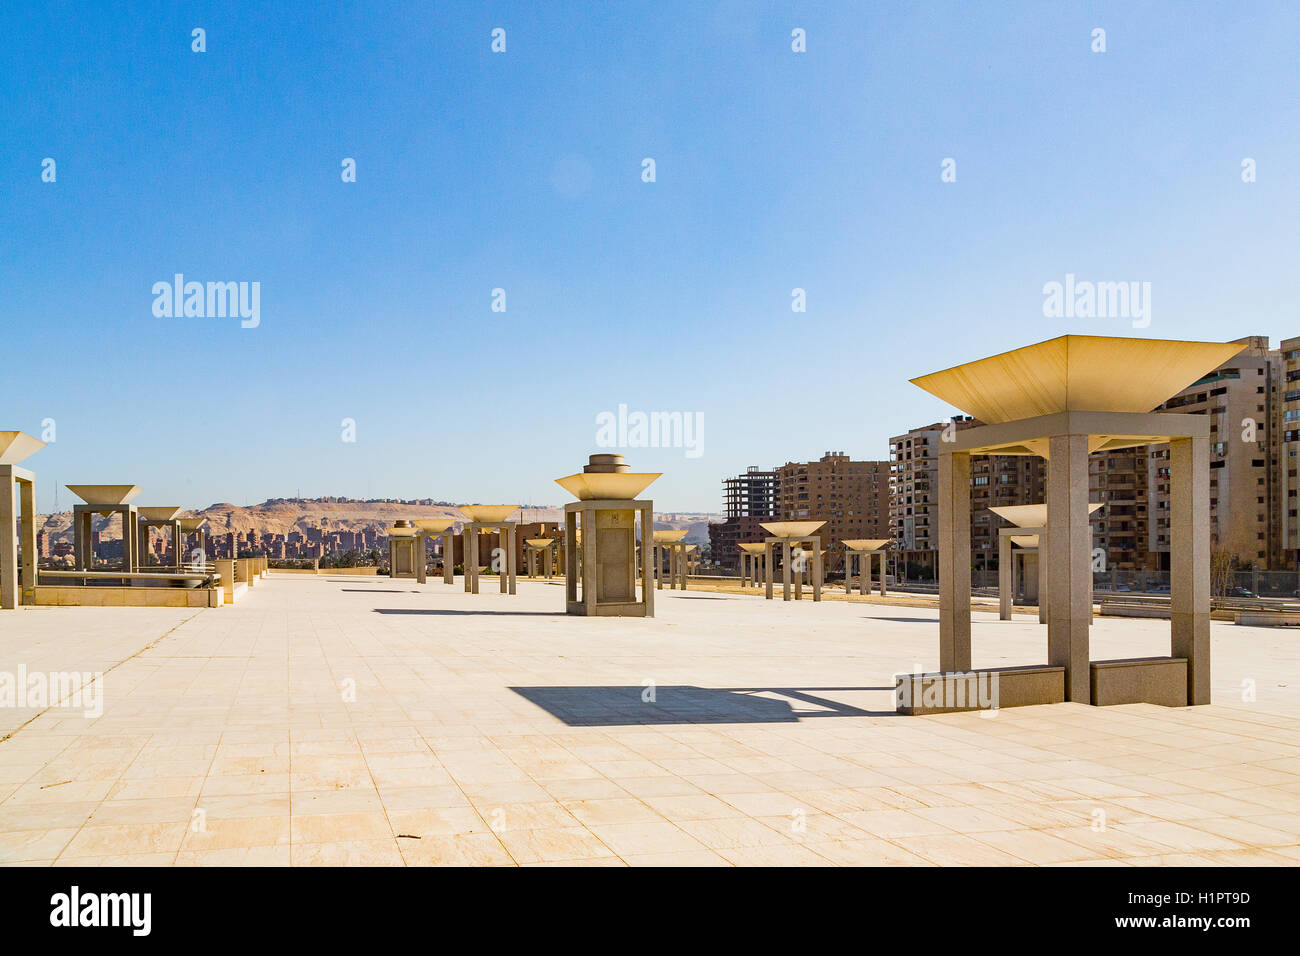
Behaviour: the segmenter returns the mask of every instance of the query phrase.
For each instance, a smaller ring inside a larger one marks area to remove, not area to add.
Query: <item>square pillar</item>
[[[19,584],[17,518],[15,503],[15,480],[10,474],[2,474],[0,478],[0,609],[15,609],[18,605]]]
[[[774,575],[772,559],[773,549],[774,543],[770,540],[764,542],[764,565],[765,587],[765,599],[770,600],[774,598]]]
[[[517,529],[515,523],[509,523],[507,527],[507,560],[508,586],[506,590],[508,594],[513,595],[517,594],[517,565],[518,561],[517,548]]]
[[[577,548],[577,525],[578,519],[577,512],[566,515],[565,536],[565,575],[566,601],[572,603],[576,603],[578,599]]]
[[[1088,518],[1088,435],[1057,435],[1049,438],[1047,526],[1050,530],[1044,551],[1040,534],[1040,564],[1047,568],[1047,594],[1045,603],[1048,607],[1048,664],[1065,668],[1065,697],[1069,702],[1090,703],[1089,631],[1091,616],[1091,530]]]
[[[464,537],[465,565],[464,586],[465,592],[475,594],[479,592],[478,572],[479,550],[479,531],[472,523],[465,526]]]
[[[583,509],[582,514],[583,537],[582,542],[582,598],[587,616],[595,616],[597,604],[597,559],[595,549],[596,537],[598,533],[595,509]]]
[[[823,560],[822,551],[819,539],[814,539],[813,545],[814,551],[812,569],[813,579],[812,586],[814,602],[819,602],[822,598],[821,594],[823,573]]]
[[[782,577],[783,588],[783,601],[791,601],[791,551],[789,539],[782,542],[783,578]]]
[[[1010,536],[1005,534],[999,534],[999,614],[1000,620],[1010,620],[1012,615],[1011,611],[1013,594],[1013,562]]]
[[[21,593],[19,603],[35,603],[35,591],[37,580],[39,556],[37,552],[36,535],[35,481],[18,479],[21,520],[21,547],[23,558],[20,582]]]
[[[971,666],[970,452],[941,453],[939,459],[938,491],[939,502],[940,672],[968,671]]]
[[[1208,440],[1204,438],[1182,438],[1170,442],[1170,493],[1171,655],[1187,659],[1187,700],[1189,705],[1210,704],[1210,541]]]
[[[641,529],[642,553],[643,558],[641,571],[642,581],[642,600],[645,606],[645,617],[654,617],[654,590],[651,580],[651,569],[644,559],[648,545],[653,553],[653,508],[648,503],[641,511],[640,521]]]

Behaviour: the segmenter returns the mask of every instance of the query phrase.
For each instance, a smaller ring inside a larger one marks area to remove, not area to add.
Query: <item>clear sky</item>
[[[703,424],[697,458],[683,449],[621,448],[634,469],[666,472],[650,490],[660,510],[721,510],[720,479],[749,465],[815,459],[828,449],[884,460],[890,436],[953,412],[907,382],[910,377],[1067,332],[1205,339],[1299,335],[1300,3],[666,3],[656,3],[8,4],[0,62],[0,426],[37,433],[53,418],[56,441],[24,463],[38,474],[38,507],[50,509],[56,484],[137,482],[140,504],[248,503],[297,493],[556,504],[568,498],[551,480],[578,470],[597,447],[597,415],[618,410],[688,412]],[[1045,318],[1043,286],[1069,274],[1082,280],[1150,282],[1150,326],[1136,330],[1129,318]],[[155,317],[153,286],[179,272],[189,280],[260,282],[260,325],[242,329],[239,318]],[[206,53],[192,52],[192,29],[206,30]],[[792,312],[792,289],[805,289],[806,313]],[[342,181],[343,159],[356,159],[356,182]],[[505,29],[506,52],[492,52],[493,29]],[[944,159],[956,160],[956,182],[942,182]],[[1245,158],[1256,160],[1256,182],[1242,182]],[[806,53],[792,51],[794,29],[806,31]],[[1096,27],[1105,29],[1106,52],[1092,52]],[[643,158],[655,160],[655,182],[643,182]],[[493,312],[493,289],[505,289],[505,312]]]

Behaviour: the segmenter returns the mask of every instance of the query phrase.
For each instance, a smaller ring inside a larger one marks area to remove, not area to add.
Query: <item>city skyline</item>
[[[0,400],[12,424],[40,437],[51,419],[56,437],[31,463],[40,475],[38,508],[52,510],[54,486],[85,481],[135,481],[144,499],[196,508],[302,494],[559,504],[567,497],[551,480],[577,471],[598,446],[600,418],[621,408],[697,416],[700,448],[616,447],[636,470],[663,471],[653,496],[667,510],[716,512],[723,476],[843,449],[856,459],[887,459],[890,436],[954,413],[906,381],[965,359],[1068,333],[1216,340],[1293,334],[1300,283],[1290,253],[1297,186],[1285,172],[1296,147],[1295,9],[1279,3],[1241,12],[1103,4],[1065,13],[1028,4],[896,10],[757,9],[727,2],[710,9],[643,4],[580,14],[505,4],[466,13],[400,4],[317,19],[213,5],[197,12],[15,11],[4,68],[0,219],[10,225],[0,276],[7,294]],[[258,284],[258,320],[159,316],[157,284],[186,281]],[[1102,284],[1136,283],[1126,315],[1104,316]],[[1051,284],[1098,293],[1054,318]],[[356,54],[360,49],[388,49],[383,71]],[[492,52],[495,28],[505,29],[505,52]]]

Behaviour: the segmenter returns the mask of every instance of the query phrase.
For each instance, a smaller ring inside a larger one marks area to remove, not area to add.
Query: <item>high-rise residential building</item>
[[[776,497],[777,475],[774,470],[764,470],[755,465],[750,465],[743,474],[723,479],[725,521],[709,525],[710,556],[713,561],[725,567],[739,567],[739,543],[743,541],[760,541],[766,534],[760,527],[761,522],[771,520],[776,516]]]
[[[777,468],[776,509],[780,520],[824,520],[827,524],[818,532],[827,551],[827,568],[837,568],[842,562],[843,540],[858,538],[889,538],[889,461],[853,461],[843,452],[827,452],[817,462],[797,463],[791,462]]]
[[[1150,502],[1148,492],[1150,486],[1148,445],[1094,453],[1089,460],[1089,502],[1100,502],[1104,506],[1091,516],[1094,550],[1100,547],[1105,553],[1105,568],[1124,571],[1153,569]],[[1167,485],[1168,468],[1166,464],[1165,473]]]
[[[914,429],[890,439],[889,530],[885,536],[891,537],[899,560],[916,568],[936,569],[938,553],[938,514],[937,485],[939,448],[946,430],[952,433],[980,424],[967,416],[958,416],[951,420]],[[1044,500],[1045,470],[1043,459],[1032,456],[971,456],[972,563],[977,567],[988,568],[995,566],[998,550],[998,531],[1006,523],[988,508],[996,506],[1038,503]]]
[[[1278,545],[1282,566],[1288,568],[1300,567],[1300,518],[1297,514],[1300,480],[1297,476],[1297,464],[1300,460],[1300,396],[1300,336],[1282,340],[1280,347],[1280,369],[1282,380],[1279,384],[1280,399],[1279,404],[1278,455],[1279,463],[1276,476],[1275,491],[1279,509],[1279,538]]]
[[[724,514],[725,518],[740,517],[768,517],[776,514],[777,474],[775,470],[762,470],[758,465],[750,465],[743,474],[723,480],[724,492]]]
[[[1226,552],[1241,566],[1275,569],[1294,566],[1294,559],[1285,558],[1282,483],[1290,466],[1284,452],[1284,350],[1270,350],[1268,336],[1253,336],[1232,340],[1247,345],[1245,350],[1163,403],[1156,410],[1210,416],[1210,495],[1211,549]],[[1147,480],[1152,520],[1147,521],[1149,568],[1169,569],[1169,453],[1167,444],[1147,447]]]

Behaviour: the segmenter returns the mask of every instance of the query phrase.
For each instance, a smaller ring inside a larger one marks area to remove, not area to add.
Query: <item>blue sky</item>
[[[38,434],[51,417],[57,440],[25,463],[38,474],[38,507],[52,507],[55,483],[137,482],[142,504],[243,503],[296,493],[558,504],[567,497],[550,479],[575,472],[596,448],[596,415],[618,408],[702,415],[702,450],[626,448],[632,468],[666,473],[650,490],[661,510],[720,510],[720,478],[751,465],[813,459],[830,449],[883,460],[889,436],[952,413],[908,378],[1066,332],[1204,339],[1300,335],[1297,253],[1300,5],[1292,3],[614,3],[210,4],[25,4],[8,9],[0,68],[0,426]],[[154,317],[152,285],[179,272],[199,281],[260,281],[261,325],[244,330],[237,319]],[[1065,277],[1152,283],[1151,321],[1044,319],[1042,286]],[[957,181],[940,182],[941,160],[956,159]],[[206,53],[191,52],[192,28],[206,29]],[[357,182],[341,182],[343,158],[356,158]],[[791,312],[793,288],[806,289],[807,312]],[[792,29],[806,30],[807,53],[791,51]],[[1106,29],[1106,53],[1091,52],[1093,28]],[[1256,160],[1258,181],[1242,183],[1241,161]],[[506,53],[490,51],[495,27],[506,30]],[[41,182],[43,158],[56,160],[56,182]],[[656,160],[656,182],[642,182],[642,158]],[[343,418],[356,420],[356,442],[341,441]],[[506,312],[491,311],[494,288],[506,290]]]

